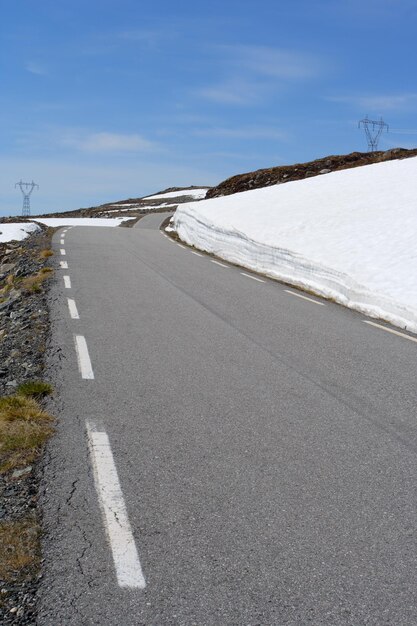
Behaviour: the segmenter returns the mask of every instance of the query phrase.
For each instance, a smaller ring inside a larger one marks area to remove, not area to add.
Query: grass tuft
[[[48,278],[48,272],[44,272],[40,271],[39,273],[29,276],[21,280],[19,287],[23,290],[30,293],[36,293],[41,291],[41,286],[44,281]]]
[[[3,522],[0,523],[0,545],[2,548],[0,551],[0,579],[7,582],[24,579],[28,569],[39,566],[40,551],[39,546],[40,529],[38,523],[33,519],[28,518],[23,520]]]
[[[53,433],[52,416],[42,409],[34,398],[21,395],[0,397],[0,472],[8,471],[31,463],[39,456],[42,446]]]
[[[47,258],[53,255],[54,254],[52,250],[50,249],[45,249],[40,252],[41,259],[42,258]]]
[[[21,396],[27,397],[38,398],[44,397],[52,394],[53,388],[51,384],[41,381],[32,380],[19,385],[16,391],[16,395]]]

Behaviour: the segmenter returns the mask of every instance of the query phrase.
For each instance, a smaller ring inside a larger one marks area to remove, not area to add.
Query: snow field
[[[51,227],[70,226],[86,226],[109,227],[115,227],[120,225],[124,221],[130,218],[71,218],[60,217],[62,218],[36,218],[36,221]]]
[[[170,192],[163,194],[159,194],[152,196],[145,197],[144,200],[156,200],[166,198],[175,198],[185,196],[190,196],[196,199],[200,199],[205,198],[206,194],[208,190],[207,188],[201,189],[192,189]]]
[[[311,291],[371,316],[380,318],[417,333],[417,157],[408,159],[380,163],[218,198],[180,205],[174,216],[173,224],[182,240],[232,262]]]
[[[6,224],[0,223],[0,243],[11,241],[20,241],[26,238],[29,234],[39,230],[39,226],[33,223],[14,223]]]

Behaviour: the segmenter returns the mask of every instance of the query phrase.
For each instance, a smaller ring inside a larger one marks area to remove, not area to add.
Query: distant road
[[[164,220],[168,217],[173,215],[175,211],[169,211],[171,212],[152,213],[141,218],[134,226],[134,228],[139,228],[146,229],[157,230]]]
[[[417,439],[416,342],[368,324],[362,315],[193,251],[166,238],[157,228],[165,214],[145,216],[135,228],[72,228],[54,235],[56,259],[69,267],[57,270],[51,299],[53,330],[50,370],[57,393],[58,433],[51,445],[45,471],[45,572],[40,591],[40,625],[279,625],[417,625],[416,566],[416,511]]]

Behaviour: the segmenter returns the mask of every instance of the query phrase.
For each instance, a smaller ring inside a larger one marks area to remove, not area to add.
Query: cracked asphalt
[[[243,625],[414,626],[417,622],[416,565],[416,495],[417,397],[415,381],[416,344],[364,324],[361,315],[328,302],[323,308],[285,293],[285,286],[268,280],[263,284],[247,279],[236,267],[221,267],[164,238],[156,226],[164,216],[146,216],[134,229],[74,228],[66,234],[67,271],[58,270],[51,294],[52,336],[49,370],[57,391],[53,408],[59,419],[58,431],[47,451],[42,501],[44,513],[44,575],[39,594],[39,623],[43,625]],[[108,434],[146,582],[145,590],[119,588],[97,496],[87,443],[86,421],[99,422]],[[74,332],[86,337],[95,379],[81,380],[74,348]],[[74,297],[81,319],[71,320],[65,297]],[[72,290],[63,288],[62,274],[71,275]],[[54,250],[59,251],[59,232],[54,238]]]

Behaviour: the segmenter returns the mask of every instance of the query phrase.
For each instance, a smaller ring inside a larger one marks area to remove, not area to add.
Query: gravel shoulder
[[[47,297],[48,285],[53,272],[49,270],[49,253],[52,229],[44,228],[21,242],[14,241],[0,244],[0,397],[12,397],[21,383],[42,379],[45,366],[44,358],[47,348],[49,333],[49,317]],[[34,453],[34,461],[28,464],[24,457],[11,468],[0,470],[0,623],[6,625],[36,624],[36,592],[40,578],[41,554],[40,550],[41,516],[39,505],[39,489],[41,476],[40,459],[42,450],[40,446]],[[4,461],[4,441],[0,441],[0,461]]]

